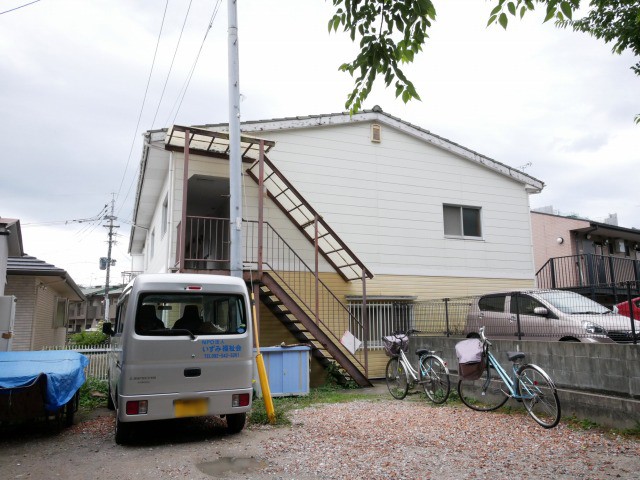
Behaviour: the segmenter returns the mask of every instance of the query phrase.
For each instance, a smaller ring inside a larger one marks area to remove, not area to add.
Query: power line
[[[181,90],[182,95],[178,94],[178,98],[176,99],[165,124],[169,124],[171,114],[178,103],[178,105],[171,123],[174,124],[189,86],[191,80],[196,67],[205,42],[211,28],[219,10],[221,2],[221,0],[217,0],[210,21],[206,30],[198,52],[195,59],[189,74]]]
[[[169,0],[167,0],[165,6],[161,25],[157,40],[156,46],[150,71],[141,107],[134,133],[132,143],[119,188],[116,197],[120,194],[126,175],[137,136],[148,92],[156,59],[160,41],[165,21]]]
[[[0,12],[0,15],[14,11],[25,7],[39,2],[41,0],[35,0],[33,1],[28,3],[2,12]]]
[[[151,126],[151,129],[153,129],[164,95],[167,85],[177,53],[178,52],[182,37],[189,14],[192,3],[192,0],[190,0],[189,4],[180,33],[173,56],[164,84],[160,98],[153,119]]]

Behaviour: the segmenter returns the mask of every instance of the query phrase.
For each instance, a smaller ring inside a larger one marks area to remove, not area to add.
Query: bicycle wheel
[[[535,365],[524,365],[517,372],[519,379],[517,393],[522,397],[522,401],[527,411],[536,422],[545,428],[553,428],[559,423],[561,414],[561,409],[556,389],[553,383],[546,373],[539,367]]]
[[[468,407],[474,410],[481,411],[491,411],[499,408],[506,403],[509,397],[502,391],[501,387],[503,383],[495,371],[487,366],[483,371],[482,376],[476,380],[459,379],[457,390],[461,401]]]
[[[445,364],[438,358],[432,355],[424,355],[420,357],[419,363],[420,381],[424,389],[426,395],[434,404],[443,404],[447,399],[450,392],[450,382],[448,370]]]
[[[393,357],[388,362],[386,368],[386,381],[389,391],[393,397],[400,400],[406,397],[409,387],[406,370],[400,361],[398,357]]]

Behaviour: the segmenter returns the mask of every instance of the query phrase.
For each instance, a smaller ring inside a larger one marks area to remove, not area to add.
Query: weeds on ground
[[[100,380],[92,377],[88,377],[80,389],[79,394],[79,409],[86,411],[91,410],[102,406],[106,406],[108,390],[107,380]]]
[[[371,399],[371,395],[367,394],[361,394],[351,391],[347,395],[344,388],[331,383],[323,386],[311,389],[308,395],[291,397],[276,397],[272,399],[276,418],[274,425],[281,426],[291,424],[289,414],[292,410],[304,408],[317,404],[322,404],[341,403],[365,399]],[[263,398],[255,398],[248,419],[250,425],[265,425],[269,423]]]

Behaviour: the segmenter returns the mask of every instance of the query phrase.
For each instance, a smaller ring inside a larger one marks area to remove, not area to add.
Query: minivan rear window
[[[239,295],[230,294],[184,293],[162,293],[154,292],[141,295],[137,306],[135,330],[137,334],[151,336],[214,335],[238,334],[246,331],[247,314],[243,297]]]

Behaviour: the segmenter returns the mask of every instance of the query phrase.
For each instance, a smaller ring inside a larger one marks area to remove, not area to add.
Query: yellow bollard
[[[253,293],[252,291],[251,296],[255,340],[257,353],[256,358],[256,364],[259,376],[262,394],[268,419],[271,424],[274,424],[276,420],[275,412],[272,399],[266,370],[263,358],[260,352],[256,310],[255,302]]]

